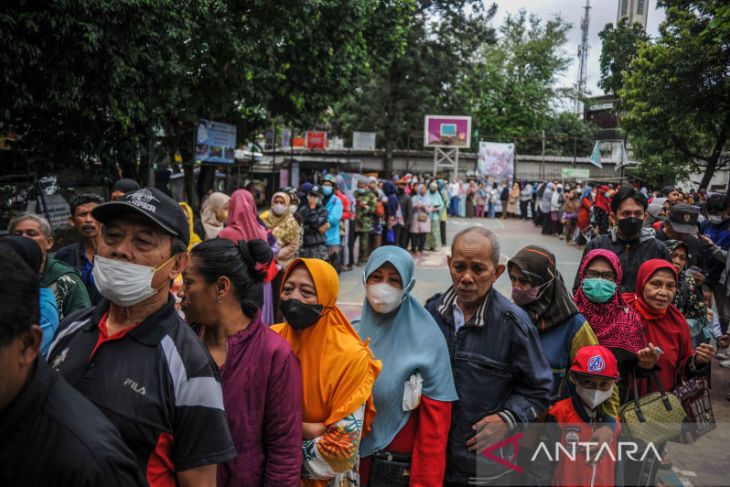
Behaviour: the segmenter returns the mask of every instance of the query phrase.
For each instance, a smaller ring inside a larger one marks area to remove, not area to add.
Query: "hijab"
[[[259,239],[267,241],[267,237],[266,230],[259,224],[256,205],[251,193],[244,189],[238,189],[232,193],[229,205],[228,220],[228,225],[217,235],[221,238],[225,238],[236,242],[240,240],[250,240]]]
[[[185,215],[188,222],[190,238],[187,250],[189,251],[198,244],[202,242],[202,240],[199,235],[195,232],[194,227],[194,216],[192,208],[185,202],[180,202],[179,205],[183,210]]]
[[[383,185],[383,193],[388,197],[387,204],[387,210],[386,214],[389,216],[396,216],[398,211],[399,205],[399,199],[397,195],[397,190],[396,185],[389,181],[385,181]]]
[[[284,213],[280,215],[276,215],[273,211],[271,208],[267,213],[267,215],[262,216],[262,220],[269,229],[273,229],[283,222],[289,217],[290,213],[289,206],[291,203],[291,198],[287,193],[283,192],[277,192],[272,196],[271,203],[273,208],[273,201],[278,197],[282,197],[285,201],[286,209]]]
[[[661,270],[668,270],[674,277],[676,283],[678,279],[678,274],[673,264],[663,259],[650,259],[642,264],[637,274],[635,293],[624,293],[622,298],[640,314],[645,325],[649,341],[663,350],[657,363],[659,369],[656,373],[662,384],[667,390],[672,389],[677,379],[677,373],[694,354],[689,327],[682,313],[671,303],[667,309],[660,311],[649,306],[644,300],[643,292],[647,283],[655,273]],[[649,389],[650,385],[645,383],[640,385],[640,393],[646,393]]]
[[[561,274],[557,269],[554,255],[546,249],[538,246],[531,245],[523,248],[507,263],[510,270],[515,264],[521,272],[529,276],[534,286],[544,286],[536,301],[521,306],[528,314],[533,322],[541,332],[564,322],[579,312],[565,285]]]
[[[610,206],[610,200],[604,194],[609,191],[609,186],[603,185],[598,188],[594,204],[594,206],[601,209],[607,213],[611,213]]]
[[[285,283],[294,269],[303,264],[309,272],[316,288],[317,301],[324,309],[317,323],[303,330],[295,330],[286,322],[271,327],[288,342],[300,361],[303,375],[303,398],[304,410],[303,421],[308,422],[322,422],[329,427],[351,414],[366,404],[363,426],[363,436],[369,432],[375,415],[372,394],[372,388],[381,369],[381,362],[374,359],[368,345],[364,343],[349,321],[336,305],[339,288],[338,274],[331,265],[320,259],[299,259],[294,260],[288,267],[281,282]]]
[[[220,192],[213,192],[204,201],[201,208],[201,221],[205,230],[206,235],[206,239],[212,239],[217,237],[219,233],[223,228],[223,223],[219,222],[216,216],[216,211],[221,209],[229,202],[230,198],[228,195]]]
[[[580,312],[590,324],[601,345],[611,348],[620,348],[635,354],[647,345],[646,331],[639,315],[623,299],[618,285],[614,297],[604,303],[595,303],[589,300],[582,291],[582,285],[585,273],[595,259],[602,258],[608,261],[615,274],[617,284],[622,281],[623,273],[619,258],[614,252],[603,249],[594,249],[587,253],[581,264],[578,275],[580,284],[575,295],[575,301]]]
[[[359,331],[362,340],[369,340],[371,348],[377,359],[381,360],[384,368],[374,385],[373,394],[378,415],[370,435],[362,440],[360,451],[363,458],[387,447],[409,419],[411,411],[403,411],[403,398],[404,384],[414,372],[419,371],[423,379],[422,394],[434,400],[448,402],[458,400],[447,345],[443,335],[432,316],[416,298],[410,294],[415,284],[413,259],[407,251],[395,246],[385,246],[377,249],[371,254],[364,272],[364,280],[387,262],[393,265],[401,276],[404,293],[400,306],[393,312],[386,314],[376,313],[365,297]]]
[[[593,189],[590,185],[586,185],[586,186],[583,190],[581,195],[580,198],[581,202],[584,198],[587,198],[592,201],[592,193]]]

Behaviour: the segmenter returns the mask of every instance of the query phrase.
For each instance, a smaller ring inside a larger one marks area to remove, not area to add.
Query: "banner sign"
[[[488,177],[505,181],[512,181],[514,174],[514,161],[515,145],[512,143],[500,143],[480,141],[477,168],[477,174],[481,176]]]
[[[561,173],[562,179],[571,179],[580,180],[584,181],[590,179],[590,170],[588,169],[562,168]]]
[[[432,148],[438,147],[461,148],[469,148],[471,143],[471,117],[467,116],[456,116],[426,115],[424,125],[424,146]]]
[[[195,162],[199,163],[203,162],[225,164],[232,164],[236,161],[234,157],[236,145],[236,127],[232,125],[201,119],[198,124],[196,131],[195,146]]]
[[[306,146],[308,149],[323,150],[327,148],[327,132],[321,131],[308,131],[305,136],[306,140]]]
[[[354,131],[353,134],[353,144],[352,146],[353,150],[363,150],[368,151],[376,149],[376,132],[364,132]]]

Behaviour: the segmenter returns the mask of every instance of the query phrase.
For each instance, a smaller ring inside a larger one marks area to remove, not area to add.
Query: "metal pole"
[[[541,147],[542,145],[541,154],[541,166],[540,171],[541,179],[544,180],[545,178],[545,132],[543,129],[541,132]]]
[[[454,175],[451,177],[455,177],[458,178],[459,176],[459,147],[455,148],[455,152],[454,171]]]

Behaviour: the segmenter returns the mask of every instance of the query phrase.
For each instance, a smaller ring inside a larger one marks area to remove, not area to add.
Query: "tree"
[[[612,23],[607,24],[599,34],[602,44],[600,59],[600,67],[601,75],[598,85],[606,94],[617,94],[624,85],[624,76],[636,54],[639,46],[648,41],[649,37],[639,22],[629,26],[627,18],[622,18],[616,26]]]
[[[570,58],[562,51],[570,25],[557,16],[544,22],[535,16],[530,16],[523,10],[516,15],[507,17],[499,30],[500,34],[496,44],[483,47],[477,58],[479,68],[472,71],[460,87],[472,108],[476,126],[483,137],[506,140],[539,133],[554,116],[552,105],[557,96],[554,86],[557,77],[570,64]]]
[[[378,132],[378,145],[385,148],[386,172],[392,172],[392,152],[397,147],[420,147],[424,116],[429,113],[456,114],[470,113],[470,107],[458,89],[468,72],[475,68],[474,54],[482,45],[494,42],[494,30],[487,25],[495,11],[495,5],[485,9],[481,1],[471,0],[452,1],[444,0],[420,0],[416,2],[392,2],[389,9],[383,9],[373,20],[377,25],[388,19],[396,19],[404,34],[400,45],[386,56],[374,61],[371,75],[348,96],[335,106],[334,129],[344,134],[354,130],[372,130]]]
[[[632,145],[635,154],[642,162],[639,171],[651,175],[661,174],[668,178],[682,177],[691,171],[703,170],[700,188],[706,188],[715,172],[727,163],[721,156],[730,134],[730,31],[730,8],[725,1],[704,1],[663,0],[658,4],[666,8],[666,20],[660,27],[660,35],[656,42],[644,44],[633,61],[625,78],[624,88],[619,92],[626,111],[621,123]]]

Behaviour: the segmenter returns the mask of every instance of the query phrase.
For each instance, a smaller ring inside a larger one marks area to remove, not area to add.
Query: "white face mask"
[[[368,301],[375,311],[382,314],[388,314],[400,306],[404,292],[404,289],[397,289],[385,283],[378,283],[380,284],[366,285],[366,293]]]
[[[289,209],[292,214],[296,213],[298,209],[298,206],[293,204],[289,206]]]
[[[123,307],[129,307],[139,303],[156,294],[159,290],[152,287],[152,280],[155,272],[169,263],[175,257],[171,258],[160,266],[155,268],[103,257],[97,255],[94,259],[93,275],[95,284],[101,295],[117,305]]]
[[[276,204],[271,207],[273,213],[277,216],[281,216],[282,215],[286,212],[287,208],[287,206],[282,204]]]
[[[603,391],[596,389],[589,389],[585,388],[579,384],[575,384],[577,393],[579,396],[590,409],[594,410],[613,395],[613,384],[607,391]]]
[[[712,215],[711,214],[708,218],[711,224],[716,225],[720,224],[723,220],[722,216]]]

